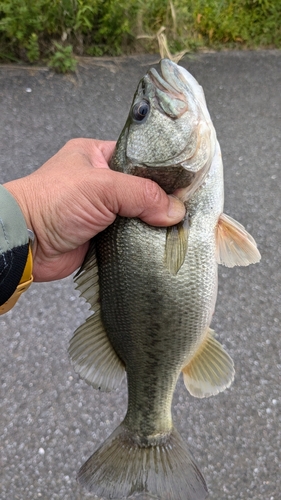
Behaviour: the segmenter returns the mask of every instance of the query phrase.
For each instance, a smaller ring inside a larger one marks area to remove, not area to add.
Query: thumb
[[[151,180],[111,171],[114,175],[114,189],[115,201],[117,205],[115,212],[122,216],[129,217],[138,217],[148,224],[158,226],[170,226],[178,223],[185,217],[185,209],[184,205],[179,199],[172,195],[168,195],[161,189],[159,185]]]

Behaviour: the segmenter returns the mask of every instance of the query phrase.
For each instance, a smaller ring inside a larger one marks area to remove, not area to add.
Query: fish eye
[[[132,116],[134,120],[134,121],[138,122],[138,123],[143,121],[147,116],[149,112],[150,108],[149,102],[145,100],[142,100],[134,105],[132,109]]]

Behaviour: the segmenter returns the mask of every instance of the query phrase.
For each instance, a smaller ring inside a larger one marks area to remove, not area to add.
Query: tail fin
[[[87,490],[101,497],[113,499],[124,499],[140,493],[149,495],[162,500],[203,500],[207,498],[208,494],[206,483],[202,475],[190,454],[185,447],[181,437],[175,429],[167,436],[153,446],[142,446],[136,443],[124,424],[121,424],[107,439],[99,449],[87,460],[78,473],[78,480]]]

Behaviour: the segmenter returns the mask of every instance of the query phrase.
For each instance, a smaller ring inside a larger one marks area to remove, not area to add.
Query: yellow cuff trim
[[[19,298],[21,294],[27,290],[31,284],[33,280],[32,272],[33,266],[33,261],[32,256],[31,245],[29,245],[29,250],[27,259],[26,263],[20,282],[15,291],[8,301],[3,304],[0,308],[0,315],[1,315],[9,311],[15,305]]]

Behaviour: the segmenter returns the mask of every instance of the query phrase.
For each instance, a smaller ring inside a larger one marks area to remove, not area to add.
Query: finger
[[[86,138],[75,138],[68,141],[64,146],[60,152],[64,151],[79,153],[83,155],[86,155],[92,165],[96,168],[108,168],[108,164],[111,158],[114,151],[116,145],[116,141],[106,141],[94,139]]]
[[[177,198],[166,194],[154,181],[116,172],[109,171],[108,174],[111,178],[111,189],[106,188],[105,197],[105,204],[108,203],[112,207],[106,206],[115,213],[127,217],[138,217],[148,224],[158,226],[169,226],[178,223],[184,218],[185,212],[185,208],[182,202]]]
[[[108,164],[112,156],[116,146],[116,141],[96,141],[98,142],[97,147],[99,148]]]
[[[94,167],[98,168],[102,168],[107,167],[110,160],[114,151],[116,145],[116,141],[106,141],[94,139],[80,139],[82,140],[77,139],[77,146],[80,145],[86,150],[89,156],[90,160]]]

